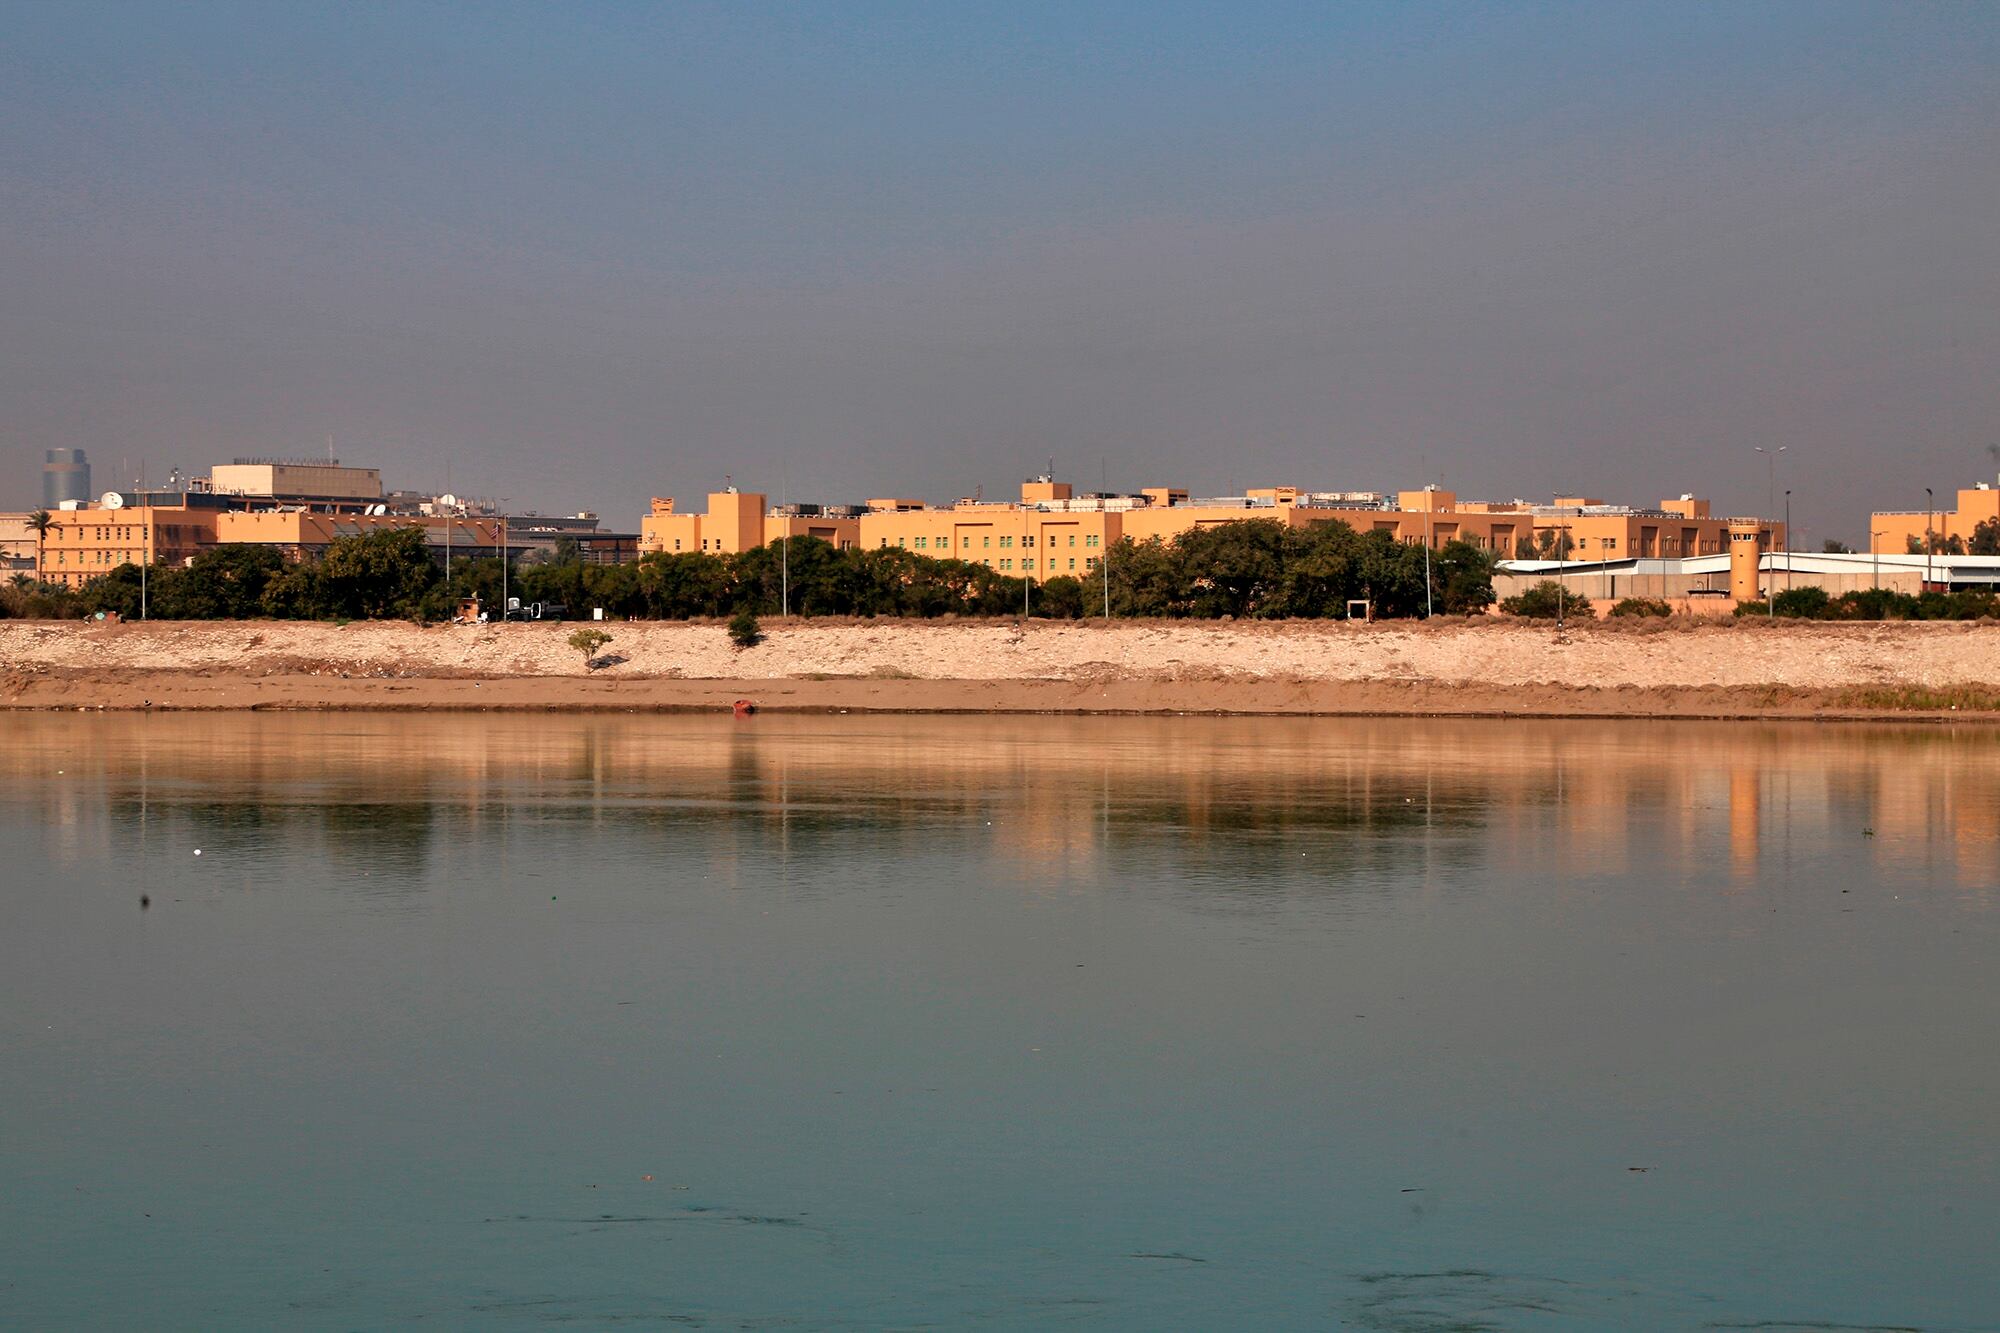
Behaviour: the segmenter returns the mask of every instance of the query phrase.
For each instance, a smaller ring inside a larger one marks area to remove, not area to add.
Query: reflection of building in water
[[[1761,768],[1748,763],[1740,763],[1730,767],[1728,805],[1730,859],[1733,871],[1739,880],[1753,878],[1757,869],[1761,831]]]
[[[124,719],[20,716],[0,774],[30,780],[46,794],[48,827],[107,837],[79,824],[79,791],[183,808],[166,817],[315,838],[330,855],[425,857],[451,838],[531,836],[508,828],[562,807],[601,825],[644,819],[667,836],[706,820],[709,851],[733,862],[807,854],[834,836],[888,858],[926,855],[957,841],[1008,858],[1031,880],[1088,879],[1105,856],[1174,862],[1223,884],[1312,875],[1361,876],[1424,855],[1442,875],[1480,864],[1535,866],[1565,880],[1652,864],[1671,881],[1755,880],[1762,836],[1876,836],[1871,854],[1904,860],[1919,843],[1969,889],[1991,887],[2000,868],[2000,751],[1983,732],[1888,727],[1807,730],[1791,724],[1453,722],[1251,718],[758,718],[301,715]],[[443,822],[398,813],[450,811]]]

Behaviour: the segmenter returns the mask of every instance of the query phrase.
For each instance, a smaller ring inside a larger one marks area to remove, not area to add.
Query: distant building
[[[343,466],[336,460],[299,460],[239,458],[228,464],[214,466],[207,485],[215,494],[298,502],[321,501],[379,501],[383,496],[380,469]]]
[[[2000,491],[1994,484],[1983,482],[1957,492],[1956,508],[1907,511],[1876,511],[1870,518],[1870,550],[1888,553],[1922,552],[1927,546],[1942,553],[1956,541],[1961,551],[1970,544],[1980,523],[2000,520]]]
[[[638,553],[682,553],[737,554],[785,537],[816,537],[844,550],[859,544],[863,507],[850,505],[795,504],[769,508],[766,494],[740,491],[733,487],[707,495],[706,514],[678,510],[672,497],[653,497],[649,513],[641,520]]]
[[[764,494],[733,489],[709,495],[707,514],[680,513],[671,498],[656,498],[642,524],[640,552],[735,554],[788,534],[819,536],[839,547],[898,550],[977,563],[1005,574],[1034,578],[1091,574],[1104,550],[1122,540],[1170,541],[1189,530],[1254,519],[1300,529],[1337,522],[1364,534],[1380,532],[1396,541],[1440,548],[1458,540],[1503,557],[1586,552],[1601,559],[1728,555],[1732,529],[1748,529],[1764,552],[1784,548],[1783,524],[1713,516],[1707,501],[1686,495],[1647,509],[1580,497],[1558,497],[1548,505],[1523,500],[1467,502],[1436,486],[1410,491],[1305,491],[1293,486],[1258,487],[1238,496],[1198,498],[1181,488],[1157,485],[1132,494],[1076,494],[1071,486],[1042,475],[1022,483],[1019,500],[962,499],[945,506],[897,496],[870,499],[865,506],[767,506]]]
[[[65,502],[80,503],[93,499],[91,469],[84,449],[55,448],[46,450],[42,481],[42,507],[52,511]]]

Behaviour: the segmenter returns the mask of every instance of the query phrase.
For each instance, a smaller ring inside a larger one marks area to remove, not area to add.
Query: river
[[[985,1327],[1474,1329],[2000,1327],[2000,729],[1763,724],[1118,718],[68,714],[0,721],[0,1324],[24,1328]]]

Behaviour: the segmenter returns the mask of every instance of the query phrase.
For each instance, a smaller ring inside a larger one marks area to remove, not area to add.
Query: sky
[[[0,0],[0,508],[35,503],[43,448],[86,447],[99,489],[248,455],[325,456],[382,467],[387,485],[453,490],[553,512],[588,508],[630,531],[653,494],[693,501],[729,480],[780,499],[1005,496],[1048,465],[1083,489],[1176,485],[1210,495],[1275,484],[1356,491],[1439,483],[1469,498],[1547,498],[1558,491],[1643,503],[1691,491],[1739,514],[1790,488],[1799,535],[1865,541],[1865,514],[1996,476],[2000,412],[2000,4],[1179,4],[157,4]]]

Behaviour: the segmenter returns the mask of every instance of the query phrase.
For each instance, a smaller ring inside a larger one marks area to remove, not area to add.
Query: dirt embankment
[[[1292,623],[771,621],[759,645],[737,650],[717,623],[615,623],[592,671],[567,643],[569,624],[424,628],[404,623],[0,623],[0,708],[713,708],[747,697],[765,708],[951,711],[1173,711],[1674,716],[1970,715],[2000,708],[2000,626],[1951,624],[1583,625],[1559,640],[1552,627],[1497,619],[1409,624]]]

